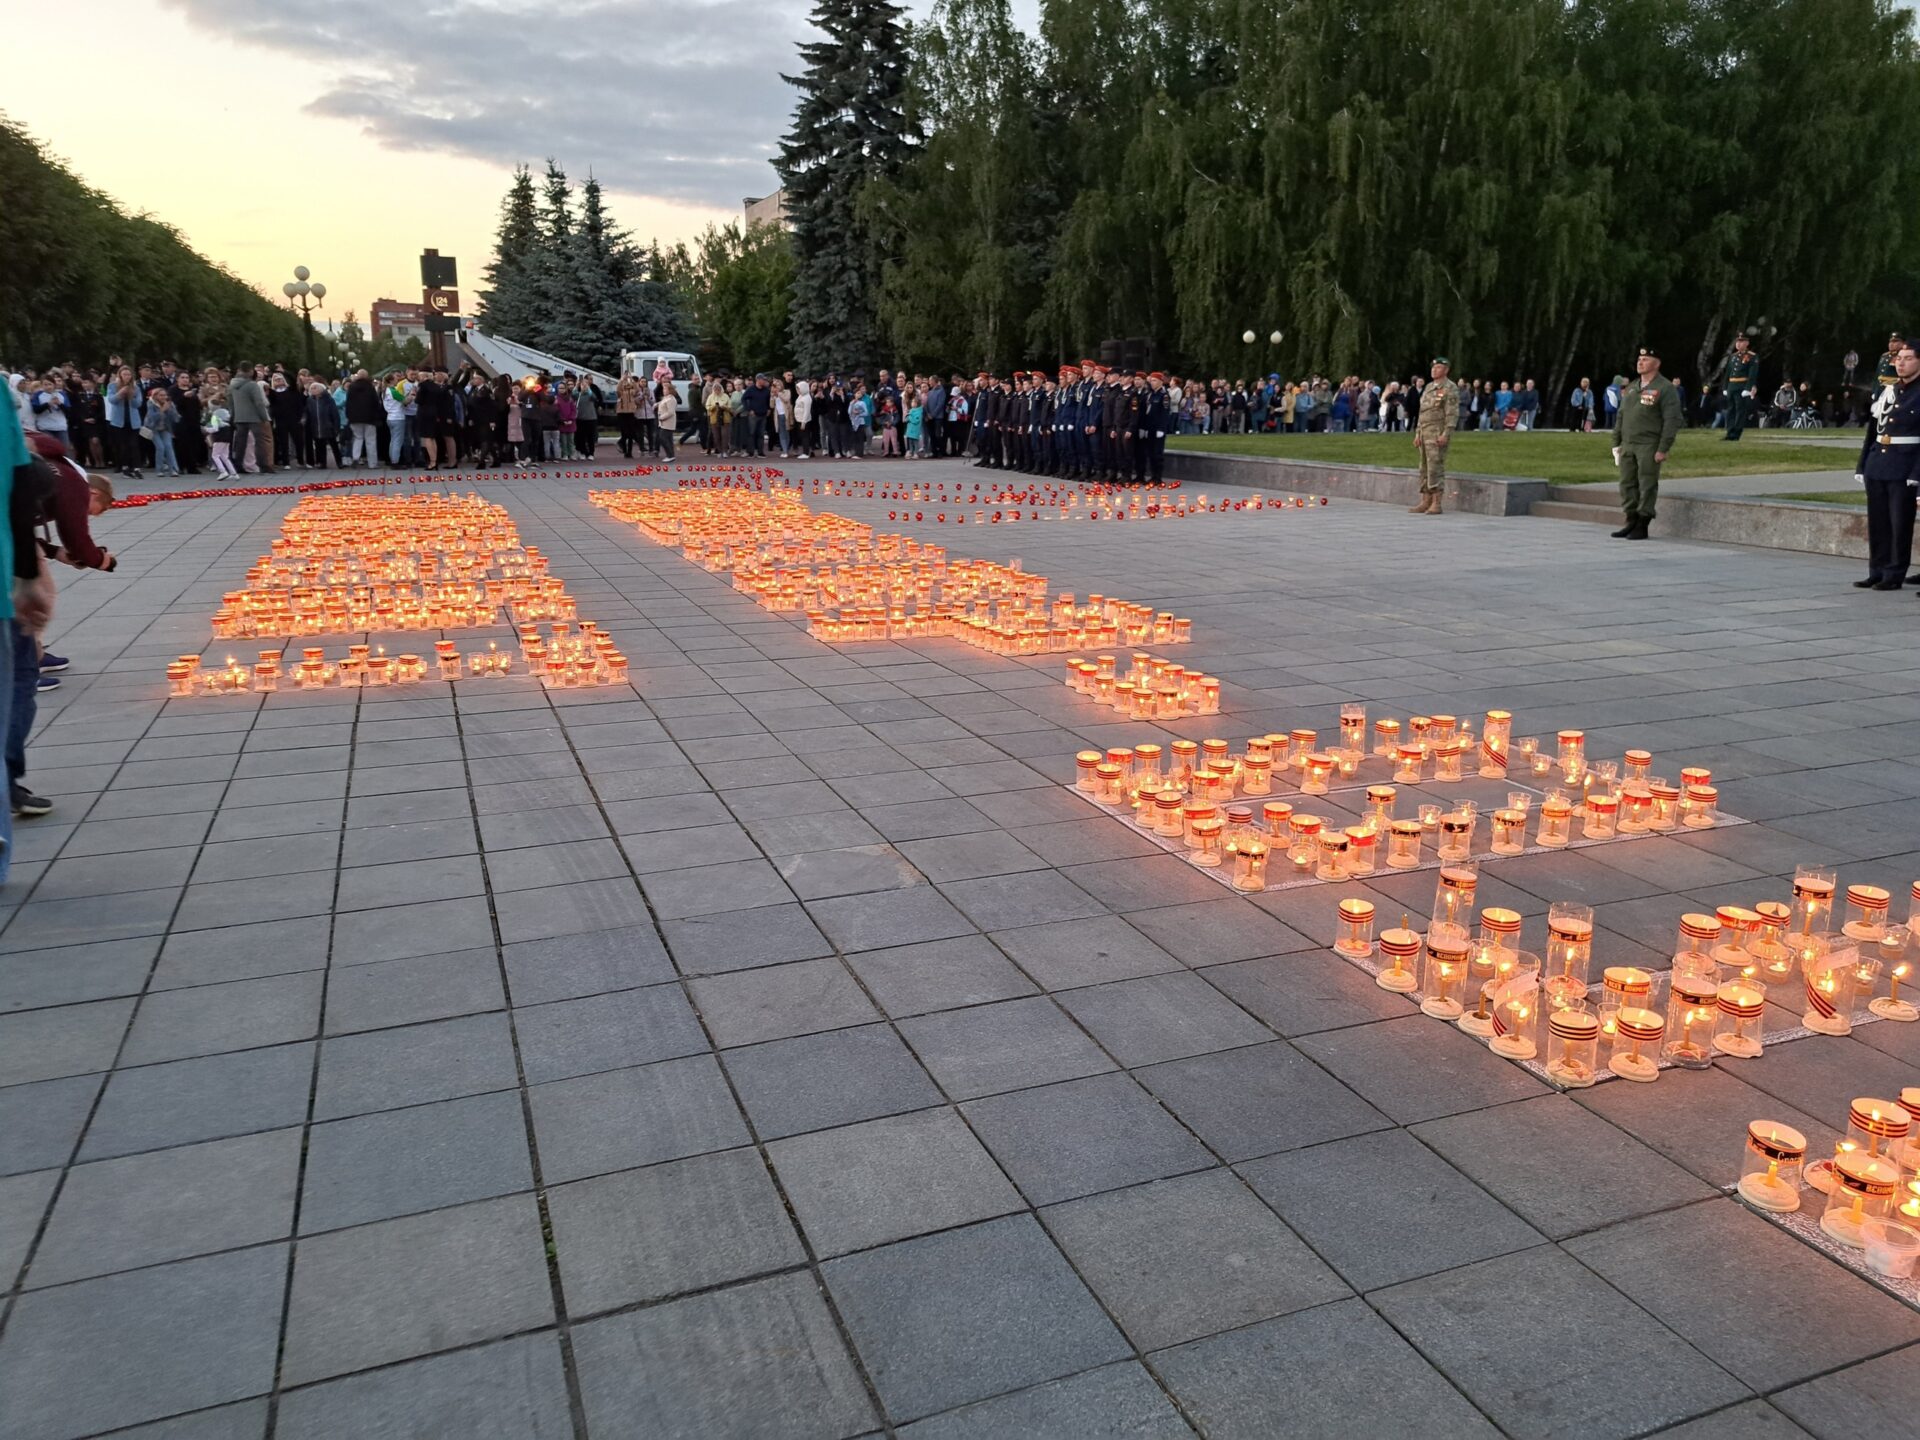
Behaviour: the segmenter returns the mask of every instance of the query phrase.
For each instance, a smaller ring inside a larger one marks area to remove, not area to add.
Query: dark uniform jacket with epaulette
[[[1054,429],[1058,432],[1069,432],[1078,425],[1078,383],[1060,387],[1056,393],[1056,401],[1054,411]]]
[[[1140,423],[1140,427],[1145,438],[1151,439],[1165,434],[1170,428],[1170,409],[1167,390],[1147,390]]]
[[[1114,384],[1107,387],[1104,399],[1101,426],[1111,436],[1117,436],[1126,429],[1127,404],[1130,387]]]
[[[1878,481],[1898,481],[1910,484],[1920,483],[1920,379],[1902,384],[1897,382],[1879,395],[1874,402],[1857,471],[1865,478]]]

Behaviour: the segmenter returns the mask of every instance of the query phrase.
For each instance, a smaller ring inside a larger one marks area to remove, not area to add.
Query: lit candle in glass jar
[[[1508,771],[1512,714],[1503,710],[1490,710],[1485,713],[1479,755],[1479,776],[1486,779],[1505,780]]]
[[[1537,1053],[1538,1016],[1541,1008],[1538,962],[1536,957],[1523,957],[1523,962],[1511,976],[1497,985],[1492,996],[1492,1036],[1489,1048],[1505,1058],[1523,1061],[1533,1059]],[[1524,958],[1535,958],[1531,968],[1524,963]]]
[[[1406,993],[1417,989],[1419,981],[1414,969],[1422,950],[1422,938],[1408,927],[1404,915],[1401,925],[1381,932],[1378,942],[1380,953],[1389,959],[1390,965],[1375,978],[1381,988],[1398,993]]]
[[[1457,1021],[1465,1010],[1458,993],[1466,984],[1469,948],[1465,941],[1450,934],[1438,938],[1430,926],[1428,937],[1422,1012],[1434,1018]]]
[[[1801,1195],[1798,1183],[1807,1145],[1805,1135],[1795,1128],[1773,1121],[1757,1120],[1749,1123],[1738,1190],[1741,1197],[1756,1208],[1775,1213],[1789,1213],[1800,1209]]]
[[[1333,947],[1337,953],[1351,959],[1366,959],[1372,955],[1374,948],[1373,931],[1376,909],[1372,902],[1355,896],[1340,900],[1337,907],[1338,932]]]

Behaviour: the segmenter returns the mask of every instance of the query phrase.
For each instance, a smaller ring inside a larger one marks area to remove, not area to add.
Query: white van
[[[690,353],[642,350],[621,352],[621,378],[633,375],[650,384],[656,369],[663,361],[669,369],[679,397],[681,414],[686,415],[697,397],[703,378],[696,357]]]

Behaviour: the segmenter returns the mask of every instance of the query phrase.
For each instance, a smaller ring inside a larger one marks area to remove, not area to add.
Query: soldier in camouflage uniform
[[[1446,452],[1459,411],[1459,389],[1448,377],[1449,361],[1444,357],[1436,357],[1431,364],[1431,381],[1422,392],[1416,424],[1414,442],[1420,458],[1420,503],[1410,509],[1413,514],[1441,514],[1445,474]]]
[[[1677,386],[1660,373],[1660,359],[1653,349],[1640,348],[1636,362],[1637,378],[1623,389],[1613,431],[1613,438],[1626,526],[1613,533],[1613,538],[1646,539],[1655,516],[1660,472],[1684,420]]]

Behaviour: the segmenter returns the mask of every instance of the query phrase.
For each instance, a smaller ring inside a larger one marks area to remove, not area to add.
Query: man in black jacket
[[[359,369],[347,386],[346,416],[351,436],[349,461],[352,465],[373,468],[378,456],[377,432],[382,416],[382,406],[378,392],[366,369]]]

